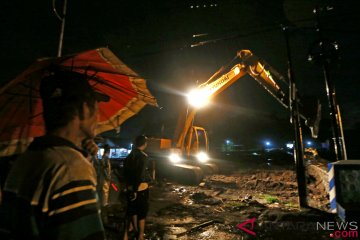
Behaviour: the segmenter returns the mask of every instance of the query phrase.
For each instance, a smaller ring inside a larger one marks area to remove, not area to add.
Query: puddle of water
[[[186,229],[182,227],[166,227],[165,230],[165,234],[164,232],[163,238],[164,240],[168,240],[179,239],[177,235],[182,233],[186,232]]]
[[[212,238],[216,233],[214,229],[210,229],[206,231],[201,233],[199,236],[202,238],[200,239],[212,239]]]

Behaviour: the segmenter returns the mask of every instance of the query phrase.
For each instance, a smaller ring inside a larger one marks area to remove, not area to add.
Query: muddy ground
[[[151,205],[146,225],[146,239],[292,239],[329,239],[329,232],[317,228],[317,222],[334,221],[335,216],[328,213],[328,198],[326,188],[318,178],[310,176],[308,178],[308,202],[314,208],[299,210],[298,203],[296,176],[291,164],[286,165],[266,164],[246,164],[233,161],[223,161],[217,163],[221,172],[205,177],[203,182],[198,185],[183,185],[167,179],[160,179],[151,187]],[[123,204],[115,200],[109,208],[104,210],[109,216],[106,220],[109,239],[119,239],[121,226],[121,214],[123,210]],[[243,226],[246,230],[236,227],[247,220],[252,220]]]

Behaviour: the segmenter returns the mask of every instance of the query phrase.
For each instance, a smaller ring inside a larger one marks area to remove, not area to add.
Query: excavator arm
[[[247,67],[247,73],[252,77],[284,107],[290,110],[290,102],[289,95],[281,89],[277,82],[281,81],[288,86],[288,83],[283,76],[263,60],[258,57],[254,55],[248,50],[242,50],[237,54],[242,61],[243,65]],[[320,102],[317,98],[311,97],[302,98],[299,96],[293,99],[297,99],[299,106],[299,111],[297,114],[304,120],[306,125],[310,128],[312,137],[317,138],[318,136],[318,129],[321,116],[321,106]]]
[[[185,140],[190,132],[197,109],[203,106],[214,97],[226,89],[239,79],[248,74],[254,79],[282,105],[286,108],[289,108],[289,96],[281,88],[275,80],[287,83],[284,78],[275,70],[272,67],[248,50],[242,50],[237,53],[236,59],[237,63],[229,70],[222,68],[208,80],[197,87],[194,91],[190,92],[188,96],[189,102],[193,107],[188,112],[181,132],[176,142],[176,147],[183,150],[185,149],[188,154],[190,146],[185,146]],[[321,109],[319,103],[314,111],[310,114],[304,110],[299,113],[302,118],[306,120],[308,126],[313,130],[318,130],[314,125],[318,124],[320,111]],[[316,137],[318,132],[312,130],[314,138]]]

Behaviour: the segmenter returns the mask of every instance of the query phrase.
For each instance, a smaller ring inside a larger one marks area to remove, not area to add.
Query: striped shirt
[[[34,140],[27,151],[15,162],[6,181],[4,189],[4,206],[6,210],[5,217],[8,221],[8,227],[14,239],[64,239],[68,240],[77,239],[104,239],[104,231],[97,202],[95,171],[90,163],[76,146],[64,139],[52,136],[44,136]]]

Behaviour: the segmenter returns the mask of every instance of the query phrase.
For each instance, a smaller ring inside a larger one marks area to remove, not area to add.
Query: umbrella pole
[[[55,14],[61,22],[61,28],[60,32],[59,43],[57,57],[61,57],[62,55],[62,50],[64,34],[65,25],[65,21],[67,6],[67,0],[64,0],[63,7],[62,17],[59,15],[56,9],[55,2],[57,0],[53,0],[53,9]]]

